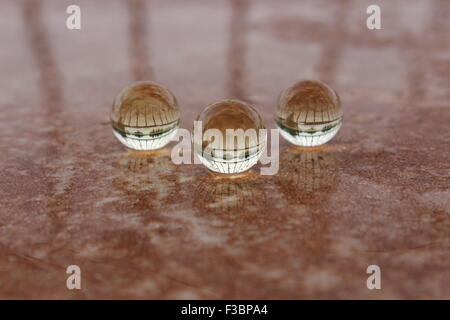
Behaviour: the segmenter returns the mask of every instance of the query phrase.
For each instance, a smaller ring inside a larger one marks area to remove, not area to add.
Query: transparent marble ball
[[[340,99],[337,93],[326,84],[320,81],[308,80],[298,82],[282,92],[279,97],[275,116],[275,120],[281,133],[284,138],[295,145],[308,147],[317,146],[324,144],[333,138],[341,127],[342,121],[342,112]]]
[[[199,114],[194,125],[193,141],[195,153],[203,164],[211,171],[222,173],[233,174],[244,172],[256,164],[262,153],[266,145],[267,136],[263,122],[257,111],[247,103],[235,100],[223,100],[208,106]],[[201,120],[201,132],[199,125]]]
[[[158,149],[168,144],[179,126],[180,117],[178,104],[176,99],[170,91],[155,83],[148,81],[139,81],[128,86],[119,93],[114,100],[111,113],[111,120],[114,134],[126,147],[137,150],[149,150]]]

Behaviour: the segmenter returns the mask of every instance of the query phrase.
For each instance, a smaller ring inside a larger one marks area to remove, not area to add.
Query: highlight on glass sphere
[[[287,140],[295,145],[309,147],[318,146],[326,143],[332,139],[340,129],[343,117],[340,98],[336,92],[326,84],[320,81],[310,80],[303,80],[295,84],[282,92],[279,97],[275,116],[275,120],[282,136]]]
[[[152,150],[161,148],[168,144],[178,128],[180,120],[180,116],[178,104],[174,95],[167,89],[151,81],[138,81],[124,88],[115,98],[112,106],[111,117],[113,132],[117,139],[127,147],[136,150]]]
[[[220,173],[234,174],[246,171],[256,164],[262,153],[266,145],[267,135],[263,122],[257,111],[251,106],[244,102],[236,100],[223,100],[208,106],[199,114],[194,125],[194,132],[193,137],[194,151],[200,160],[209,170]],[[196,126],[201,124],[201,134],[197,134]]]

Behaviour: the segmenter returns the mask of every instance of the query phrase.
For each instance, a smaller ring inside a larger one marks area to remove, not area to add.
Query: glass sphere
[[[179,126],[180,116],[178,104],[174,95],[167,89],[153,82],[147,81],[140,81],[132,84],[123,89],[115,98],[112,106],[111,119],[114,134],[126,147],[137,150],[149,150],[158,149],[168,144]]]
[[[333,138],[341,127],[342,121],[342,112],[340,99],[337,93],[326,84],[320,81],[308,80],[297,82],[297,83],[282,92],[279,97],[275,118],[276,123],[283,137],[290,142],[296,145],[310,147],[324,144]]]
[[[247,170],[257,163],[265,147],[267,138],[265,128],[262,119],[256,110],[251,106],[245,102],[234,100],[223,100],[208,106],[199,114],[194,125],[194,132],[193,136],[194,150],[201,162],[210,170],[215,172],[233,174],[243,172]],[[201,124],[201,134],[198,134],[196,127]]]

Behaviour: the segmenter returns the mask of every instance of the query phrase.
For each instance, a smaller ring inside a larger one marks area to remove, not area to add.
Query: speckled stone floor
[[[450,298],[450,131],[450,2],[446,0],[252,1],[76,1],[82,11],[82,30],[69,32],[65,26],[67,1],[6,1],[0,1],[0,89],[0,298],[194,298],[253,298],[257,299],[338,298],[394,299],[399,298]],[[343,101],[344,125],[334,140],[326,146],[305,151],[282,142],[280,170],[276,176],[261,176],[256,169],[239,179],[218,179],[200,165],[174,165],[170,159],[170,146],[154,153],[127,152],[112,134],[108,117],[113,97],[124,86],[137,79],[152,79],[172,89],[181,104],[182,126],[189,129],[195,116],[207,104],[226,97],[248,100],[259,109],[268,127],[274,128],[273,113],[278,92],[302,78],[322,79],[338,91]],[[367,6],[376,2],[382,7],[382,30],[369,31],[365,24]],[[82,271],[82,289],[71,291],[66,288],[66,266],[78,264]],[[368,290],[366,268],[373,263],[382,267],[382,290]]]

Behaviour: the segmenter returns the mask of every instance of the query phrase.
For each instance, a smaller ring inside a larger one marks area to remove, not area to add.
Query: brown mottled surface
[[[308,1],[99,1],[77,0],[82,9],[82,31],[70,31],[65,28],[66,7],[74,1],[0,1],[0,91],[0,298],[450,298],[450,212],[449,169],[450,131],[450,4],[448,0]],[[240,98],[257,106],[269,128],[274,126],[272,117],[278,92],[302,78],[318,78],[330,84],[342,98],[345,124],[330,145],[305,152],[283,142],[279,175],[262,177],[256,169],[240,179],[217,179],[199,165],[174,165],[170,159],[170,148],[147,154],[128,152],[112,135],[108,116],[113,97],[129,82],[147,78],[162,83],[175,93],[182,109],[182,126],[188,129],[203,106],[223,98]],[[382,8],[382,30],[370,31],[365,27],[366,7],[376,1]],[[65,287],[67,265],[78,264],[82,270],[82,291],[70,291]],[[382,290],[367,290],[365,269],[372,263],[382,267]]]

